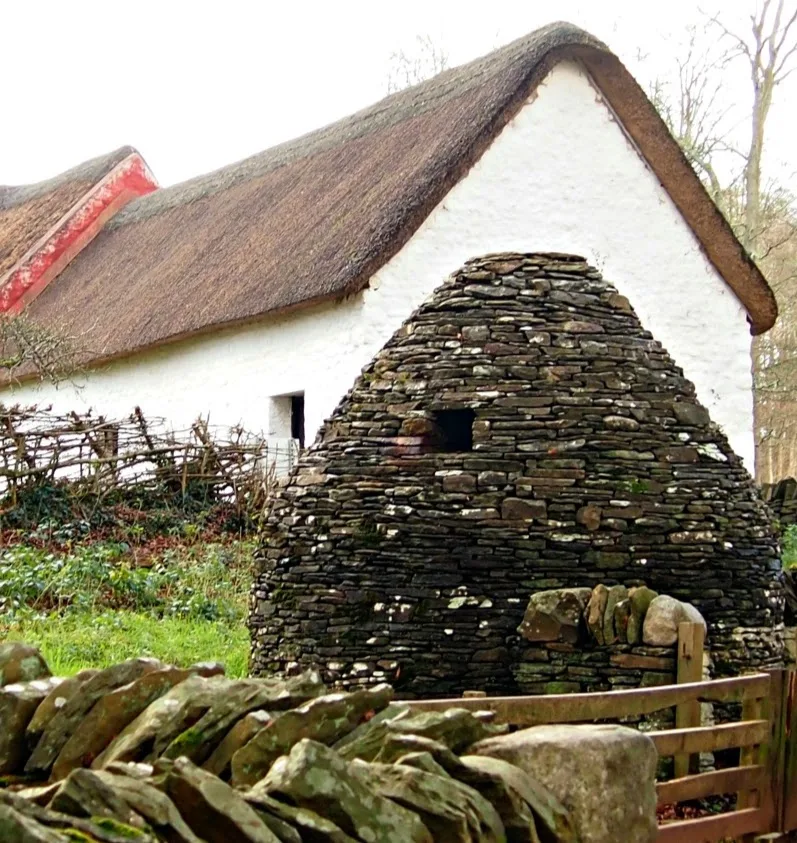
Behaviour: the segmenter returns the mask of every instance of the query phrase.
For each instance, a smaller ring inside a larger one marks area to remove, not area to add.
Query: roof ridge
[[[252,179],[302,158],[306,158],[346,141],[354,140],[406,119],[406,113],[396,109],[395,104],[403,99],[410,101],[414,117],[423,114],[454,93],[461,94],[461,77],[467,75],[469,87],[483,85],[483,76],[495,73],[496,59],[502,56],[510,57],[534,45],[542,38],[549,39],[549,50],[574,44],[608,50],[604,43],[576,25],[560,21],[548,24],[469,61],[447,69],[421,82],[386,96],[334,121],[234,162],[167,187],[133,201],[108,223],[109,230],[142,221],[173,208],[231,188],[242,181]]]
[[[126,158],[134,154],[140,155],[136,149],[128,144],[107,153],[87,160],[50,178],[35,182],[19,185],[0,185],[0,212],[28,201],[51,191],[64,183],[78,179],[85,180],[97,180]]]

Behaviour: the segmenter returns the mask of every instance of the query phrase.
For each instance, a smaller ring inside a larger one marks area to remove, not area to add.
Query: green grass
[[[223,661],[230,676],[246,676],[249,644],[246,617],[252,574],[252,541],[235,541],[226,543],[168,547],[152,567],[137,567],[124,543],[98,542],[61,551],[22,544],[0,552],[0,639],[23,640],[40,648],[54,674],[67,676],[87,667],[102,668],[132,657],[151,656],[182,667],[197,661]]]
[[[203,544],[166,548],[155,564],[147,567],[136,565],[128,546],[122,543],[102,542],[61,551],[19,544],[0,553],[0,600],[7,615],[33,610],[41,612],[102,611],[109,608],[118,609],[145,610],[155,615],[203,618],[207,620],[235,620],[244,612],[251,578],[251,567],[254,548],[251,542],[237,541],[226,544]]]
[[[54,675],[67,676],[89,667],[103,668],[127,659],[142,656],[155,657],[167,663],[183,666],[199,661],[223,661],[229,676],[241,677],[247,674],[249,638],[245,623],[173,617],[163,618],[127,610],[108,610],[99,614],[86,612],[19,619],[6,629],[6,640],[22,640],[40,648]]]

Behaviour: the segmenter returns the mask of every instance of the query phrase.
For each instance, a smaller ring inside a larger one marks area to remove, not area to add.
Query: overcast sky
[[[553,20],[567,19],[605,40],[643,82],[666,69],[688,22],[705,22],[693,1],[677,0],[656,3],[615,0],[492,0],[476,3],[465,0],[404,0],[398,3],[358,2],[267,2],[263,0],[137,0],[123,3],[118,0],[0,0],[0,54],[4,123],[0,138],[0,184],[19,184],[46,178],[89,158],[130,143],[142,153],[163,186],[224,165],[342,117],[384,96],[391,52],[412,49],[417,35],[429,35],[448,52],[452,65],[467,61]],[[778,92],[769,135],[769,169],[788,179],[797,169],[796,73]],[[733,27],[756,0],[706,0],[702,8],[710,13],[718,9]],[[738,71],[727,74],[728,101],[744,104],[749,98],[747,79]],[[635,60],[639,50],[649,56],[641,65]]]

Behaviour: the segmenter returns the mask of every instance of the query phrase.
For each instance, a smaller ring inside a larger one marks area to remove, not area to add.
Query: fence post
[[[772,832],[784,831],[785,815],[785,768],[789,681],[789,672],[783,669],[770,671],[771,682],[769,696],[765,703],[766,715],[770,723],[770,741],[765,750],[763,760],[766,770],[766,783],[762,791],[760,807],[766,813],[767,831]]]
[[[771,743],[767,745],[757,745],[740,748],[739,766],[748,766],[762,764],[767,768],[765,751],[771,747]],[[752,790],[738,791],[736,805],[737,811],[755,807],[765,807],[767,796],[765,790],[760,791]],[[761,699],[747,699],[742,704],[742,721],[760,720],[764,714],[765,701]],[[743,843],[752,842],[754,838],[750,835],[741,839]],[[770,742],[773,736],[770,728]]]
[[[703,681],[703,655],[705,634],[703,624],[689,623],[680,623],[678,631],[677,683],[682,684]],[[676,728],[686,728],[699,727],[701,723],[701,713],[700,702],[695,699],[676,706]],[[678,778],[688,775],[693,764],[697,769],[697,756],[691,757],[687,753],[674,756],[674,777]]]
[[[783,802],[783,826],[782,831],[788,832],[797,827],[797,798],[791,798],[797,778],[794,771],[797,764],[796,752],[797,732],[797,706],[795,702],[797,687],[797,673],[790,669],[786,674],[785,679],[786,689],[783,721],[784,725],[786,750],[785,748]]]

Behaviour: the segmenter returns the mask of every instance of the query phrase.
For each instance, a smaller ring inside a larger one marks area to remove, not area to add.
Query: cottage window
[[[434,419],[437,429],[437,450],[447,452],[465,452],[473,450],[473,433],[472,428],[476,413],[471,409],[451,409],[434,412]]]

